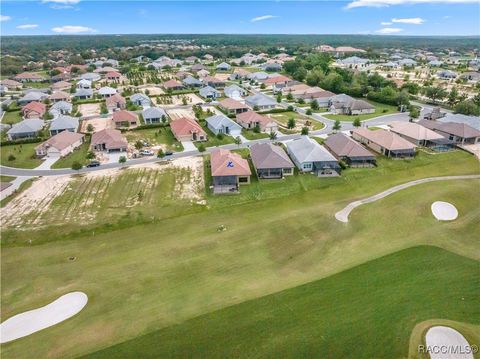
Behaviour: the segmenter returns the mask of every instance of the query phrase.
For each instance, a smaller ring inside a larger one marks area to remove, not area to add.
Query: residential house
[[[235,84],[234,84],[224,88],[224,92],[227,97],[237,100],[242,100],[242,97],[247,95],[247,91],[243,88]]]
[[[248,111],[246,112],[240,113],[236,115],[236,119],[237,123],[241,125],[243,128],[251,130],[255,129],[256,127],[260,128],[260,131],[265,133],[278,132],[278,125],[275,121],[268,117],[259,114],[253,111]]]
[[[453,71],[449,70],[441,70],[436,73],[437,77],[441,79],[454,79],[457,77],[457,73]]]
[[[250,73],[250,72],[244,69],[240,68],[236,68],[233,72],[229,77],[230,80],[242,80],[247,79],[247,78]]]
[[[179,81],[172,79],[163,83],[163,87],[168,91],[182,90],[185,87]]]
[[[461,77],[464,79],[468,80],[467,81],[475,83],[480,81],[480,72],[475,72],[471,71],[473,72],[466,72],[462,73]]]
[[[241,126],[224,115],[214,115],[207,118],[206,119],[207,126],[215,135],[222,134],[228,135],[234,137],[240,136],[242,128]]]
[[[78,132],[77,131],[79,127],[79,119],[77,118],[66,115],[60,115],[51,121],[50,124],[49,131],[52,136],[64,131],[74,132]]]
[[[76,92],[72,95],[75,98],[80,99],[78,100],[91,99],[93,96],[93,90],[91,89],[77,88]]]
[[[87,80],[91,82],[99,81],[101,78],[100,74],[96,73],[85,73],[80,76],[81,81],[83,79]]]
[[[123,152],[127,151],[128,145],[126,138],[122,135],[121,131],[114,129],[103,129],[103,130],[93,133],[91,140],[91,146],[92,150],[100,151],[113,152]]]
[[[253,72],[255,73],[251,73],[246,77],[250,80],[256,82],[260,82],[266,80],[269,76],[267,73],[263,72]]]
[[[294,165],[282,147],[274,145],[270,143],[256,143],[250,147],[250,151],[252,162],[256,170],[259,179],[279,179],[289,175],[294,175]]]
[[[319,87],[312,87],[305,90],[294,91],[292,94],[295,99],[303,98],[306,102],[316,100],[320,107],[328,107],[329,101],[335,94],[329,91],[324,90]]]
[[[276,100],[262,93],[257,93],[251,96],[250,96],[245,99],[245,103],[251,107],[260,110],[267,110],[275,108],[277,104]]]
[[[162,108],[156,107],[150,107],[143,110],[142,115],[146,124],[161,123],[163,118],[167,119],[168,118],[166,113]]]
[[[204,84],[218,89],[218,88],[222,88],[225,87],[225,81],[224,81],[212,76],[207,76],[203,78],[202,81]]]
[[[79,89],[91,89],[92,87],[92,81],[85,79],[80,79],[76,84],[76,88]]]
[[[55,118],[56,117],[63,114],[64,115],[68,114],[72,112],[73,106],[70,102],[62,101],[58,101],[60,102],[55,102],[50,108],[48,112]]]
[[[428,147],[432,147],[434,148],[438,147],[442,149],[446,147],[452,146],[453,142],[449,140],[445,137],[440,134],[429,129],[417,123],[397,121],[393,121],[388,123],[391,129],[390,130],[405,139],[414,144],[418,146]]]
[[[344,94],[334,96],[329,99],[329,105],[330,111],[336,114],[355,115],[374,113],[376,107],[366,101],[356,99]]]
[[[361,68],[367,67],[369,60],[355,56],[351,56],[353,57],[349,57],[342,60],[337,60],[337,64],[341,66],[341,67],[354,68],[356,69]]]
[[[122,110],[126,108],[126,102],[125,98],[118,93],[115,94],[107,98],[105,101],[107,109],[109,112],[113,112],[118,110]]]
[[[6,87],[10,90],[17,90],[15,89],[20,88],[24,85],[20,82],[9,79],[5,79],[0,81],[0,84]]]
[[[50,101],[55,102],[64,101],[68,101],[70,98],[70,94],[63,91],[54,91],[49,97]]]
[[[40,119],[25,119],[13,125],[7,132],[7,136],[8,140],[15,140],[24,138],[28,138],[37,137],[38,133],[43,129],[44,125],[44,121]]]
[[[170,124],[171,130],[173,134],[178,141],[207,141],[207,134],[203,129],[195,120],[188,118],[181,118],[171,121]]]
[[[119,72],[115,71],[110,71],[106,73],[105,76],[106,79],[111,82],[118,83],[121,81],[122,76]]]
[[[206,77],[210,75],[209,71],[208,71],[204,69],[201,70],[197,72],[197,76],[200,78],[202,78]]]
[[[219,107],[228,114],[233,114],[233,115],[245,112],[251,109],[246,105],[236,100],[230,98],[226,98],[219,102]]]
[[[189,64],[192,64],[198,62],[200,59],[198,57],[194,56],[190,56],[186,58],[185,57],[185,62]]]
[[[39,102],[31,102],[24,106],[23,106],[21,111],[22,115],[25,119],[34,119],[43,118],[44,115],[48,107],[44,104]]]
[[[26,72],[18,74],[13,78],[16,81],[24,83],[25,82],[42,82],[46,80],[44,77],[35,73]]]
[[[415,67],[417,64],[417,62],[411,59],[407,58],[405,59],[403,59],[398,62],[400,66],[409,67]]]
[[[36,157],[45,157],[55,158],[64,157],[73,152],[77,148],[81,146],[84,141],[84,135],[74,132],[64,131],[55,135],[39,145],[35,147]]]
[[[339,161],[343,161],[351,167],[372,167],[376,165],[376,159],[374,155],[359,143],[342,133],[338,133],[328,137],[325,142],[325,146]]]
[[[202,86],[203,82],[198,79],[190,75],[183,79],[182,83],[187,87],[198,87]]]
[[[464,123],[454,122],[443,122],[427,120],[420,120],[418,124],[434,131],[438,133],[452,141],[458,145],[464,145],[475,144],[480,142],[480,131]]]
[[[376,152],[395,159],[414,158],[416,149],[417,146],[394,133],[383,129],[372,131],[365,128],[358,128],[353,130],[352,131],[352,137],[356,140],[370,148]]]
[[[204,98],[206,99],[210,99],[214,100],[221,96],[221,93],[217,90],[214,88],[210,86],[205,86],[199,90],[199,95]]]
[[[339,176],[341,169],[338,160],[327,150],[316,141],[307,136],[302,136],[301,138],[286,143],[288,153],[299,170],[303,172],[310,172],[320,177],[326,177]]]
[[[138,119],[138,115],[134,112],[126,110],[120,110],[115,112],[114,111],[112,119],[117,129],[118,128],[132,128],[137,127],[139,123]]]
[[[210,164],[214,194],[231,193],[237,193],[239,190],[239,186],[243,184],[249,184],[250,182],[251,171],[247,160],[242,158],[239,154],[223,149],[217,148],[212,151],[211,154]]]
[[[117,90],[116,89],[111,87],[105,86],[106,87],[102,87],[98,90],[98,94],[103,98],[107,98],[116,94],[117,92]]]
[[[273,92],[275,93],[280,92],[283,88],[293,84],[297,82],[285,76],[281,75],[276,75],[278,76],[272,76],[264,80],[263,83],[264,84],[268,87],[272,88]]]
[[[216,70],[219,71],[230,71],[231,69],[231,65],[227,64],[229,63],[223,62],[221,63],[216,66]]]
[[[130,96],[130,100],[134,105],[141,106],[144,108],[150,107],[152,102],[151,103],[151,99],[146,95],[142,93],[137,93]]]
[[[23,105],[32,102],[39,102],[44,100],[48,98],[48,94],[45,93],[40,91],[28,91],[24,96],[17,100],[18,105]]]
[[[200,71],[205,70],[205,66],[201,64],[195,64],[193,65],[192,65],[190,69],[192,69],[190,70],[194,72],[198,72]]]

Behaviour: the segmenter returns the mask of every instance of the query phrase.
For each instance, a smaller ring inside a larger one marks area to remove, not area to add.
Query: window
[[[312,164],[310,163],[305,163],[303,166],[304,169],[312,169]]]

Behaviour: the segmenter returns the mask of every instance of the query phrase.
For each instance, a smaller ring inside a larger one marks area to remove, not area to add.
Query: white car
[[[144,150],[140,151],[140,154],[144,156],[153,156],[154,154],[154,152],[150,150]]]

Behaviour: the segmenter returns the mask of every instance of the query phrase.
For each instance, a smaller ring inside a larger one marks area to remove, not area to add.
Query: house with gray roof
[[[211,116],[206,119],[207,127],[216,135],[223,134],[234,137],[240,136],[241,134],[242,127],[238,124],[229,118],[222,114],[223,115],[217,115]]]
[[[202,88],[201,88],[199,92],[200,96],[204,97],[202,98],[210,99],[214,100],[221,96],[221,93],[217,90],[214,88],[210,86],[206,86]]]
[[[372,167],[376,165],[376,156],[373,154],[360,144],[348,136],[342,133],[338,133],[328,137],[325,142],[325,146],[338,160],[342,160],[351,167]]]
[[[151,99],[146,95],[142,93],[136,93],[130,96],[130,100],[134,105],[141,106],[144,108],[150,107],[151,105]]]
[[[417,65],[417,62],[414,60],[407,58],[405,59],[403,59],[398,62],[400,66],[413,67]]]
[[[262,93],[257,93],[254,95],[250,96],[245,99],[245,103],[251,107],[253,108],[257,108],[260,110],[266,110],[275,108],[277,104],[276,100]]]
[[[339,176],[341,169],[338,160],[327,150],[316,141],[307,136],[303,136],[299,139],[293,140],[286,143],[287,151],[295,164],[302,172],[310,172],[320,177],[324,177]]]
[[[274,62],[267,62],[265,63],[264,63],[259,66],[262,70],[270,72],[279,71],[283,70],[282,69],[282,65],[280,63]]]
[[[353,57],[349,57],[342,60],[337,60],[337,64],[342,66],[345,67],[354,67],[352,68],[365,67],[369,62],[369,60],[355,56],[351,56]]]
[[[146,124],[161,123],[163,118],[167,119],[168,118],[166,113],[162,108],[156,107],[150,107],[143,110],[142,113],[143,118]]]
[[[91,89],[92,87],[92,81],[85,79],[80,79],[76,84],[76,88],[79,89],[77,88],[87,89]]]
[[[201,87],[203,83],[198,79],[190,75],[183,79],[182,83],[187,87]]]
[[[58,101],[53,104],[50,108],[48,112],[55,118],[56,117],[63,114],[64,115],[71,113],[73,106],[70,102],[64,101]]]
[[[231,65],[225,62],[223,62],[221,63],[216,66],[216,70],[219,71],[229,71],[231,69]]]
[[[101,87],[98,91],[98,93],[101,97],[106,98],[115,95],[117,92],[118,91],[114,88],[106,86],[103,86],[105,87]]]
[[[270,143],[256,143],[250,147],[250,155],[259,179],[279,179],[285,176],[294,174],[294,168],[295,166],[281,146],[274,145]]]
[[[42,130],[45,124],[43,120],[39,119],[26,119],[13,125],[7,132],[7,138],[10,140],[15,140],[25,138],[30,138],[37,137],[38,133]]]
[[[233,99],[238,100],[242,99],[242,97],[247,95],[247,91],[241,87],[235,84],[234,84],[224,88],[224,90],[225,96],[229,97]]]
[[[265,80],[270,77],[269,76],[266,72],[253,72],[255,73],[251,73],[246,77],[250,80],[254,80],[252,81],[259,82]]]
[[[436,73],[437,77],[441,79],[453,79],[457,77],[457,73],[453,71],[449,70],[441,70]]]
[[[375,106],[364,100],[355,99],[345,94],[339,94],[341,95],[332,96],[329,100],[329,108],[331,112],[337,114],[356,115],[374,113],[375,111]]]
[[[97,73],[85,73],[80,76],[80,79],[83,79],[88,80],[92,82],[97,81],[101,79],[101,76]]]
[[[77,88],[76,92],[72,95],[74,97],[81,100],[84,99],[91,99],[93,96],[93,91],[94,90],[90,89]]]
[[[78,132],[77,131],[79,127],[79,119],[77,118],[66,115],[61,115],[56,118],[50,122],[50,124],[49,131],[51,136],[52,136],[64,131],[74,132]]]
[[[27,104],[34,101],[41,102],[48,97],[48,94],[38,91],[31,91],[27,93],[24,96],[17,100],[17,104],[22,105]]]

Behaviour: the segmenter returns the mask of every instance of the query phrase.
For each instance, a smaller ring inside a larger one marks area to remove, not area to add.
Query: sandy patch
[[[100,108],[101,104],[99,103],[90,103],[88,104],[82,104],[78,105],[78,110],[82,115],[83,116],[87,116],[100,115]]]
[[[0,343],[4,343],[27,336],[43,329],[50,327],[68,319],[78,313],[84,308],[88,301],[87,295],[82,292],[73,292],[62,296],[46,306],[19,314],[12,317],[0,324]]]
[[[223,81],[227,81],[229,78],[231,74],[229,73],[218,73],[218,71],[215,75],[215,79],[216,78]]]
[[[192,109],[191,108],[189,109],[172,109],[166,110],[167,113],[169,117],[173,120],[184,117],[186,118],[195,119],[195,115]]]
[[[100,131],[104,129],[111,129],[115,128],[114,122],[113,122],[111,117],[105,118],[96,117],[96,118],[82,120],[81,123],[81,127],[80,132],[84,133],[88,132],[87,130],[89,123],[90,125],[91,123],[94,128],[94,132],[96,132]]]
[[[145,86],[147,87],[143,87],[139,88],[143,94],[147,90],[149,91],[149,95],[153,96],[158,95],[164,94],[165,92],[160,87],[152,86]]]
[[[161,105],[164,107],[169,107],[184,106],[183,99],[185,97],[187,101],[187,105],[194,105],[199,104],[204,102],[204,100],[203,100],[195,94],[183,94],[181,95],[176,95],[170,96],[171,102],[172,103],[165,103]]]
[[[437,220],[445,221],[449,221],[454,220],[458,217],[458,212],[455,206],[447,202],[440,201],[436,201],[431,205],[431,209],[432,213]]]
[[[441,326],[435,326],[428,330],[425,337],[426,343],[426,347],[431,359],[474,359],[470,345],[461,333],[449,327]]]

